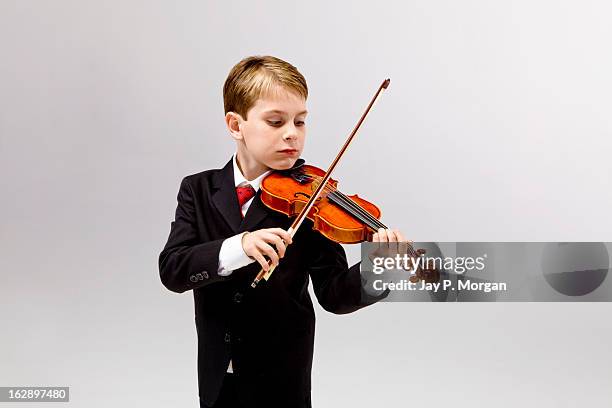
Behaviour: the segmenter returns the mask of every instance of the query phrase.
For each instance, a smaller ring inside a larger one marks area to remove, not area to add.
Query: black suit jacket
[[[159,270],[162,283],[171,291],[179,293],[192,290],[194,295],[195,321],[198,338],[198,377],[200,398],[208,405],[217,399],[230,358],[235,372],[241,379],[240,397],[251,406],[309,407],[315,322],[315,316],[308,290],[309,275],[317,298],[324,310],[339,314],[352,312],[386,297],[388,291],[375,298],[364,293],[358,264],[348,267],[345,253],[341,245],[328,240],[311,228],[311,223],[305,222],[296,234],[284,257],[268,281],[263,281],[254,289],[249,286],[261,267],[255,262],[225,277],[217,275],[220,246],[225,239],[240,232],[275,227],[288,228],[292,221],[284,215],[268,209],[261,201],[258,193],[242,220],[235,190],[232,160],[223,169],[205,171],[185,177],[181,183],[177,198],[178,204],[167,242],[159,256]]]

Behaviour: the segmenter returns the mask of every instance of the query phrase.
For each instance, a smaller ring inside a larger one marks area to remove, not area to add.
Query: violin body
[[[370,240],[375,229],[359,219],[373,217],[380,220],[381,212],[377,206],[361,198],[357,194],[349,196],[343,194],[337,190],[337,181],[330,178],[324,191],[307,214],[307,218],[313,222],[313,228],[329,239],[339,243],[349,244],[358,243]],[[291,217],[297,216],[307,204],[312,194],[318,186],[318,181],[325,177],[325,171],[314,166],[304,165],[284,171],[274,171],[264,178],[261,184],[261,200],[267,207]],[[362,211],[368,212],[367,216]]]

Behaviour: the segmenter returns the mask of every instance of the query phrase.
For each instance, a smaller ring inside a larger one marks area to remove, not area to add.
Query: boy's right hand
[[[278,265],[280,258],[284,257],[287,245],[292,244],[292,238],[288,232],[280,228],[269,228],[245,233],[242,237],[242,246],[245,254],[260,263],[266,273],[270,268]],[[267,256],[272,262],[270,266],[265,256]]]

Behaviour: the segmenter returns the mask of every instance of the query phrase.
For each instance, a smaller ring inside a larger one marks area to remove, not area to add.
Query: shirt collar
[[[234,175],[235,187],[237,187],[242,184],[250,184],[256,192],[258,190],[262,181],[272,170],[268,170],[256,178],[250,181],[246,179],[238,167],[236,158],[236,154],[235,152],[232,159],[233,165],[233,171]]]

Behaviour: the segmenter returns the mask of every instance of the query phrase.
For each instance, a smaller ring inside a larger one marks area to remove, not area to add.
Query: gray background
[[[333,2],[163,1],[0,1],[0,239],[2,275],[0,290],[0,385],[70,385],[72,406],[197,406],[196,343],[191,294],[174,295],[160,284],[156,262],[173,218],[179,182],[184,175],[224,165],[233,151],[233,143],[224,128],[221,88],[230,67],[247,54],[273,54],[294,63],[308,79],[311,95],[305,158],[324,167],[334,155],[380,82],[390,76],[392,84],[368,119],[335,175],[346,193],[356,192],[381,206],[385,223],[420,241],[609,241],[612,226],[610,176],[612,68],[610,6],[606,1],[413,1],[394,4],[374,1]],[[611,398],[612,328],[610,303],[386,304],[344,316],[329,315],[317,306],[318,320],[313,377],[313,402],[316,407],[447,406],[550,407],[604,406]],[[358,247],[348,249],[351,260],[358,259]]]

